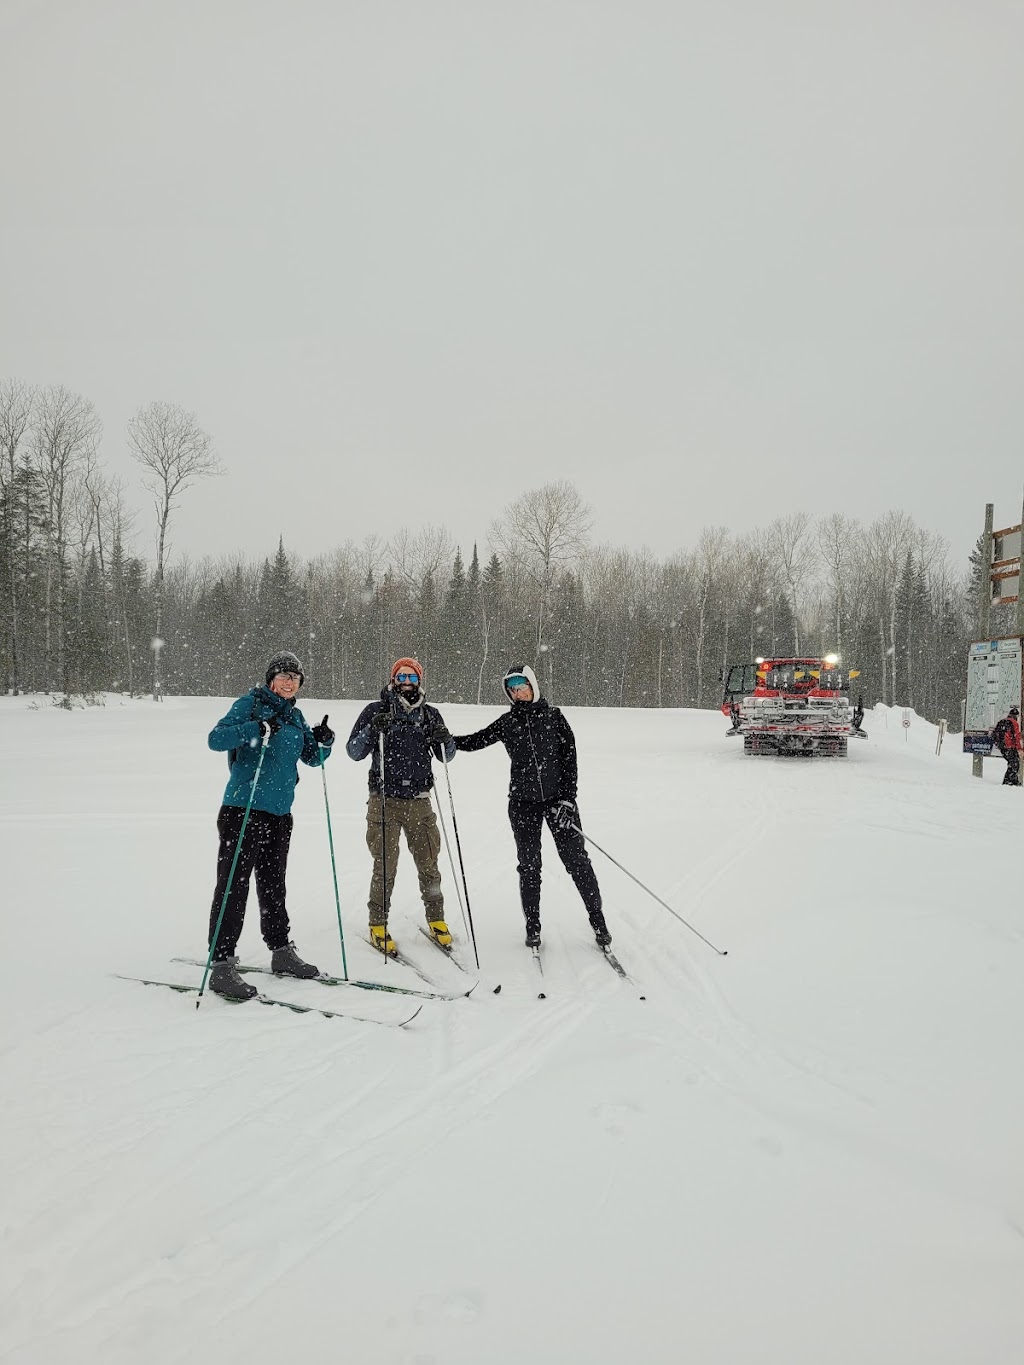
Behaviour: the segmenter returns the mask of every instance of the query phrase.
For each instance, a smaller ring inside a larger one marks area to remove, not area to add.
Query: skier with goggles
[[[502,684],[511,708],[480,732],[454,738],[455,748],[471,753],[501,741],[509,755],[511,767],[507,810],[517,850],[521,901],[528,947],[540,946],[541,837],[543,825],[547,822],[560,858],[579,891],[598,945],[605,948],[612,942],[602,910],[601,892],[586,848],[577,803],[577,758],[574,734],[565,715],[542,696],[533,668],[516,664],[506,672]]]

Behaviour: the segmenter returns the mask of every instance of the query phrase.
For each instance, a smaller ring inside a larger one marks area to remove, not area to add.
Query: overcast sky
[[[1024,468],[1024,4],[1017,0],[426,0],[0,0],[0,376],[65,385],[92,398],[105,422],[103,452],[111,471],[129,474],[124,425],[139,405],[161,398],[197,412],[229,473],[185,495],[173,536],[177,551],[271,553],[278,538],[305,556],[366,534],[444,522],[467,551],[509,500],[551,479],[572,479],[595,511],[595,538],[667,554],[690,545],[708,522],[743,531],[792,510],[870,518],[900,506],[966,554],[993,499],[997,525],[1019,520]],[[151,551],[148,514],[138,548]]]

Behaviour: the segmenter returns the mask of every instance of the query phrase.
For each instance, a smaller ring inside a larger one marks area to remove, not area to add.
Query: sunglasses
[[[402,671],[395,674],[395,681],[399,684],[418,684],[420,680],[418,673]]]
[[[532,687],[529,681],[525,676],[517,675],[507,679],[507,684],[509,688],[514,689],[525,687]]]

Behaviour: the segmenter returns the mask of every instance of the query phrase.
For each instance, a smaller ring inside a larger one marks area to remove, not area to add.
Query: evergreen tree
[[[437,644],[439,658],[445,662],[443,696],[444,700],[464,700],[466,695],[464,646],[467,624],[468,587],[460,549],[456,549],[451,578],[446,592],[441,621],[439,625]]]
[[[482,581],[477,546],[474,541],[472,556],[467,574],[460,618],[456,626],[459,655],[459,688],[456,700],[468,702],[476,700],[479,663],[482,637],[481,614]]]
[[[97,553],[94,548],[90,553],[74,598],[75,609],[68,622],[67,639],[68,677],[69,689],[78,692],[95,692],[109,685],[110,672],[107,647],[107,626],[105,612],[105,592]]]
[[[551,700],[558,696],[579,704],[591,704],[590,691],[594,681],[588,678],[584,662],[586,654],[586,631],[588,620],[581,580],[570,572],[560,574],[552,599],[552,608],[547,641],[549,648],[543,654],[544,687]]]
[[[22,628],[19,632],[17,667],[21,690],[36,690],[46,686],[46,663],[44,641],[40,627],[45,621],[46,604],[42,566],[48,553],[48,522],[46,512],[46,490],[44,480],[26,456],[18,463],[14,478],[5,489],[5,515],[11,519],[10,531],[13,544],[13,594]],[[7,660],[8,672],[15,661],[9,653]]]
[[[264,562],[257,597],[257,634],[262,644],[262,652],[268,658],[280,649],[290,649],[302,658],[305,641],[305,600],[301,585],[296,582],[292,564],[285,550],[282,536],[274,560]]]
[[[793,657],[795,629],[792,609],[788,595],[780,591],[775,594],[773,601],[773,629],[771,654],[776,657]]]
[[[486,671],[495,666],[492,660],[504,654],[505,633],[502,629],[502,602],[504,594],[504,570],[498,555],[493,552],[483,574],[479,602],[480,637],[479,654],[476,682],[476,701],[479,705],[483,697]]]

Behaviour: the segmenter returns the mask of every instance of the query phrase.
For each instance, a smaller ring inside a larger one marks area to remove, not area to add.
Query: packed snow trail
[[[173,957],[200,955],[211,894],[223,760],[205,749],[205,733],[224,709],[219,699],[122,702],[75,712],[11,697],[0,701],[6,952],[0,959],[0,1083],[10,1103],[0,1139],[3,1365],[267,1361],[326,1353],[382,1365],[620,1365],[624,1361],[718,1365],[908,1365],[1016,1365],[1023,1328],[1024,1199],[1019,1172],[1024,1106],[1016,1079],[1023,1024],[1024,920],[1007,882],[1024,793],[1000,787],[1001,762],[976,783],[952,736],[937,760],[933,729],[916,720],[908,738],[885,710],[866,717],[870,738],[843,763],[745,759],[715,713],[570,710],[579,754],[583,828],[730,955],[721,960],[616,869],[595,855],[614,951],[647,998],[644,1002],[600,960],[577,895],[544,836],[544,1001],[522,936],[502,752],[461,755],[450,767],[485,982],[503,991],[430,1002],[406,1030],[205,1000],[203,1004],[111,979],[111,973],[162,975]],[[337,974],[340,959],[320,784],[303,782],[297,796],[288,888],[294,935],[303,955]],[[332,814],[351,975],[422,985],[362,942],[370,867],[365,841],[365,767],[338,761],[331,771]],[[466,977],[422,940],[414,869],[402,848],[391,925],[402,949],[447,992],[466,988]],[[343,991],[280,979],[272,993],[331,1007]],[[245,962],[265,962],[253,894],[240,950]],[[444,707],[453,733],[478,728],[497,708]],[[363,992],[358,1012],[393,1018],[399,997]],[[326,702],[340,734],[360,705]]]

